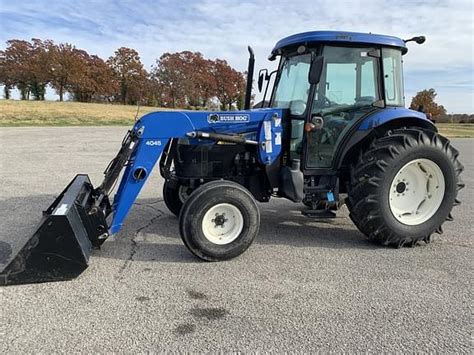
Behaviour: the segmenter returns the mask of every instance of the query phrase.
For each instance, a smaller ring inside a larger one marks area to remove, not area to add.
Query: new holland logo
[[[245,123],[250,121],[250,116],[247,114],[211,114],[209,115],[208,116],[208,123]]]

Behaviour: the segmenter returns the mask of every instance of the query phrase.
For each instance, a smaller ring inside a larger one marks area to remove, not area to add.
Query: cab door
[[[318,169],[332,169],[336,153],[347,132],[357,123],[359,118],[375,109],[374,105],[381,100],[379,81],[379,58],[372,55],[378,51],[374,48],[341,47],[333,46],[327,46],[323,48],[324,65],[320,80],[314,90],[314,97],[307,119],[308,124],[314,123],[314,128],[306,132],[304,166],[305,170]]]

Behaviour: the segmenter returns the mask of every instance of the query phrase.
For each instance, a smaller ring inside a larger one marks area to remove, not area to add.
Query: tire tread
[[[377,191],[386,169],[389,164],[390,159],[394,159],[405,150],[412,149],[418,146],[428,145],[437,148],[445,153],[452,162],[457,178],[457,192],[465,186],[460,177],[464,167],[458,160],[459,152],[452,147],[448,139],[434,132],[418,128],[403,128],[389,131],[383,136],[372,141],[367,150],[361,152],[357,160],[351,167],[351,186],[346,203],[350,212],[349,216],[360,231],[367,236],[370,240],[380,244],[399,248],[405,245],[414,246],[420,241],[431,242],[431,233],[435,232],[439,234],[443,232],[442,225],[444,221],[438,225],[436,229],[428,235],[413,237],[407,237],[403,235],[397,235],[386,226],[378,210],[372,207],[378,203]],[[452,213],[448,214],[447,221],[453,221]],[[461,202],[456,198],[453,207]]]

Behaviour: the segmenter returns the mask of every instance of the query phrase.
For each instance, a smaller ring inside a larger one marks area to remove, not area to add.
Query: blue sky
[[[428,38],[424,45],[409,44],[409,53],[404,57],[406,101],[408,106],[412,96],[419,90],[432,87],[438,91],[438,101],[444,105],[450,113],[474,113],[474,13],[472,0],[442,1],[403,1],[385,0],[351,1],[332,0],[328,1],[298,1],[261,0],[247,1],[203,0],[180,1],[158,0],[125,1],[121,0],[87,1],[68,1],[52,0],[22,1],[0,0],[0,48],[4,48],[6,40],[14,38],[27,39],[38,38],[71,43],[105,59],[122,45],[137,49],[147,70],[162,53],[185,50],[201,51],[208,58],[224,58],[239,70],[245,70],[247,58],[246,46],[250,44],[255,50],[257,58],[257,68],[275,66],[265,59],[277,40],[288,35],[309,30],[341,30],[380,33],[406,38],[421,34]]]

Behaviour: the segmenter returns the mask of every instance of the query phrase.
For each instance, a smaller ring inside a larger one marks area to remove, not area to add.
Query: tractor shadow
[[[380,246],[370,243],[364,235],[358,231],[348,216],[348,212],[345,208],[337,212],[336,218],[328,219],[319,219],[309,218],[300,214],[303,206],[286,200],[279,200],[277,205],[260,205],[261,217],[261,225],[259,235],[255,242],[256,244],[283,245],[296,247],[313,248],[340,249],[361,249],[368,250],[381,248]]]
[[[176,263],[195,263],[200,261],[190,254],[180,239],[178,218],[169,212],[161,199],[145,199],[137,200],[124,224],[123,228],[116,236],[109,238],[99,250],[94,250],[92,254],[93,258],[107,258],[123,260],[167,262]],[[285,201],[277,201],[276,203],[260,204],[261,218],[261,225],[259,235],[255,241],[257,245],[282,245],[309,248],[348,249],[376,249],[381,247],[370,243],[353,225],[345,213],[337,213],[342,217],[326,220],[315,220],[302,216],[300,212],[300,205]],[[33,196],[18,197],[0,200],[0,241],[12,242],[13,255],[17,248],[25,243],[33,234],[41,218],[41,212],[47,208],[54,199],[53,195],[39,195]]]
[[[96,257],[115,258],[126,260],[133,252],[133,260],[179,263],[197,263],[201,262],[192,255],[182,243],[179,232],[179,219],[168,211],[162,200],[152,199],[140,199],[134,206],[121,231],[113,240],[108,240],[100,251],[94,254]],[[369,242],[365,236],[358,231],[344,212],[334,219],[322,220],[309,219],[301,214],[299,205],[288,202],[279,201],[277,205],[260,204],[261,224],[259,235],[255,241],[256,245],[281,245],[308,248],[345,249],[361,249],[366,250],[382,248]]]

